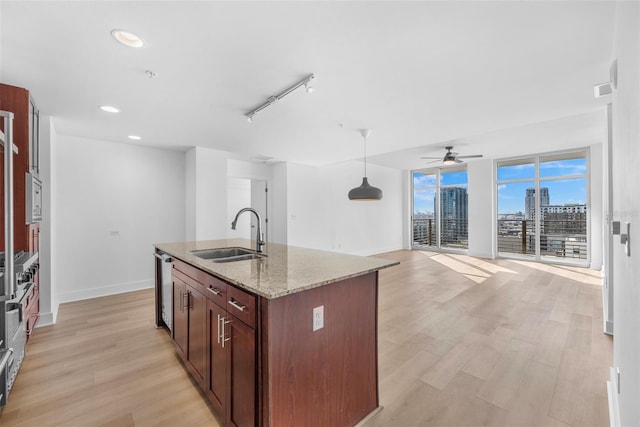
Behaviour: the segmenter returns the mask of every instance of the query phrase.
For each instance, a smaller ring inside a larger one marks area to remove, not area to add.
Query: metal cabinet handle
[[[217,343],[220,344],[220,330],[221,332],[220,323],[221,317],[219,313],[217,316]]]
[[[238,303],[233,300],[229,300],[229,304],[231,305],[237,309],[242,312],[244,312],[247,307],[243,305],[238,304]]]
[[[179,302],[180,312],[183,312],[183,293],[184,292],[180,291],[180,298]]]
[[[225,325],[232,322],[230,320],[226,320],[223,316],[223,318],[221,318],[222,330],[221,338],[222,348],[226,347],[225,346],[225,342],[227,342],[231,340],[231,337],[227,338],[225,338],[226,333],[225,330]]]
[[[189,310],[190,306],[190,293],[191,292],[187,291],[184,293],[183,306],[183,310]]]
[[[214,294],[214,295],[219,296],[223,293],[222,292],[219,288],[208,288],[208,290]]]

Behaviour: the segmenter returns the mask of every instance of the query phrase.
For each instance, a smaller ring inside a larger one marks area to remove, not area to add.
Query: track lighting
[[[268,97],[266,102],[244,114],[248,122],[251,123],[255,114],[268,107],[276,103],[289,94],[300,87],[304,86],[307,93],[311,93],[315,90],[310,82],[315,78],[314,74],[311,74],[306,77],[300,81],[291,86],[282,92],[278,94]]]

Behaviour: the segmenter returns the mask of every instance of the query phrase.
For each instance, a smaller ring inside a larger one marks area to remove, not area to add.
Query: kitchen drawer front
[[[174,258],[173,261],[173,265],[174,271],[177,270],[187,276],[196,281],[203,282],[202,280],[198,280],[199,273],[206,274],[192,266]]]
[[[181,271],[176,268],[174,268],[172,272],[172,277],[176,278],[185,283],[191,286],[200,292],[204,294],[205,290],[203,285]]]
[[[228,285],[221,280],[213,276],[209,276],[206,284],[205,285],[205,293],[208,299],[212,301],[222,308],[226,308],[227,297],[227,293]]]
[[[256,320],[256,297],[233,286],[227,286],[227,312],[242,321],[250,327],[255,328]]]

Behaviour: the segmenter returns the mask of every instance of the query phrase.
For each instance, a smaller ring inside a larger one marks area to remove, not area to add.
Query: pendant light
[[[369,129],[362,129],[360,132],[364,139],[364,175],[361,185],[350,190],[348,196],[350,200],[361,201],[373,201],[382,199],[383,195],[382,190],[369,184],[366,172],[366,140],[370,133]]]

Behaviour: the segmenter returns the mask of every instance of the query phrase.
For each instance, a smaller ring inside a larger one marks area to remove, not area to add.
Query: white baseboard
[[[620,419],[618,398],[618,394],[617,385],[618,381],[617,370],[611,366],[610,371],[610,379],[607,383],[607,389],[609,409],[610,423],[610,427],[620,427]]]
[[[371,256],[383,254],[388,252],[392,252],[396,251],[403,250],[403,245],[398,245],[396,246],[392,246],[381,248],[364,250],[360,251],[350,252],[349,254],[361,256]]]
[[[613,335],[613,322],[611,321],[605,321],[605,328],[604,333],[609,335]]]
[[[67,292],[60,293],[58,296],[58,301],[62,303],[75,301],[99,297],[118,294],[128,292],[145,289],[152,288],[156,285],[154,279],[148,279],[140,281],[92,288],[83,289]]]
[[[48,313],[41,313],[38,321],[36,325],[36,328],[38,328],[55,324],[55,320],[57,316],[57,312],[54,316],[54,313],[50,312]]]

